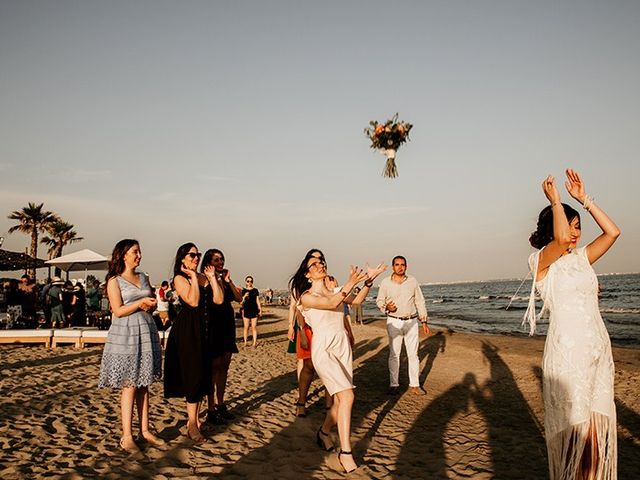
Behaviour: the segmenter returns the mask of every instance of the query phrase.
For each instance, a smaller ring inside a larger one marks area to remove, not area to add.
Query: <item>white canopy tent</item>
[[[54,259],[46,261],[45,263],[51,266],[56,267],[66,272],[68,277],[68,273],[72,271],[85,271],[85,280],[86,282],[87,270],[107,270],[109,259],[106,257],[88,249],[84,249],[79,251],[58,257]]]

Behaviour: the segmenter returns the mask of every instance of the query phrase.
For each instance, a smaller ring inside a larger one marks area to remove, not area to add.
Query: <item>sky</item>
[[[640,133],[640,2],[634,1],[331,1],[136,1],[0,0],[0,230],[5,249],[23,251],[30,241],[26,235],[5,233],[15,223],[6,216],[30,202],[41,203],[74,225],[85,241],[65,248],[67,253],[86,247],[108,256],[120,238],[138,238],[143,252],[142,268],[155,284],[169,277],[176,248],[186,241],[223,250],[236,283],[251,273],[258,288],[283,288],[309,248],[323,249],[331,274],[346,280],[349,264],[379,263],[401,253],[408,258],[408,271],[423,283],[524,277],[527,272],[528,238],[546,202],[540,184],[548,173],[560,178],[568,166],[582,173],[587,191],[620,226],[623,236],[595,267],[598,273],[639,272]],[[382,178],[385,156],[371,149],[363,131],[370,120],[385,121],[396,112],[414,125],[410,141],[397,152],[398,179]],[[583,210],[583,238],[588,242],[598,234],[598,227]],[[564,202],[577,206],[561,189]]]

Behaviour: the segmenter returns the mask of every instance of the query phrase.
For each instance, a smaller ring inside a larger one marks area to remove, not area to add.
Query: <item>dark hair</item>
[[[136,239],[123,239],[116,243],[111,256],[108,266],[108,273],[106,274],[105,281],[107,281],[111,278],[119,275],[125,271],[125,265],[124,258],[127,252],[133,247],[140,244]]]
[[[532,246],[537,249],[541,249],[553,240],[553,214],[551,204],[542,210],[539,215],[536,230],[529,236],[529,241]],[[580,216],[578,212],[567,204],[562,203],[563,208],[568,221],[570,222],[577,217],[580,221]]]
[[[253,283],[254,279],[251,275],[250,275],[249,275],[245,277],[245,282],[249,280],[250,278]]]
[[[394,263],[394,261],[399,259],[404,260],[405,264],[405,266],[407,265],[407,261],[405,257],[401,255],[398,255],[394,256],[391,262],[392,267]]]
[[[306,276],[308,269],[307,264],[310,259],[314,258],[313,253],[317,252],[321,255],[320,259],[326,264],[323,252],[318,249],[310,249],[307,253],[297,270],[290,279],[288,285],[294,299],[298,299],[310,288],[311,284]]]
[[[321,250],[316,248],[312,248],[307,252],[305,256],[309,258],[310,258],[314,255],[312,254],[316,253],[316,252],[320,254],[320,258],[323,260],[325,260],[325,258],[324,254]]]
[[[184,258],[191,249],[195,247],[197,250],[197,246],[191,242],[187,242],[179,247],[176,253],[173,270],[173,276],[185,276],[181,269],[182,267],[182,262]]]
[[[168,281],[165,280],[161,282],[161,287],[166,287],[164,286],[168,287],[169,285]]]
[[[202,260],[201,267],[201,272],[205,273],[204,272],[205,267],[209,266],[213,257],[215,254],[219,254],[223,259],[224,261],[225,257],[222,251],[218,249],[208,249],[205,253]]]

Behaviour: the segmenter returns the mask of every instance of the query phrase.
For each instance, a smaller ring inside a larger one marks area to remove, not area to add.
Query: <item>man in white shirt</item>
[[[416,394],[424,395],[425,391],[421,387],[419,381],[419,359],[418,355],[419,337],[419,326],[421,322],[426,330],[428,316],[424,298],[417,281],[414,277],[406,275],[407,261],[403,256],[398,255],[392,259],[392,276],[383,279],[380,285],[376,301],[377,306],[387,317],[387,330],[389,338],[389,357],[388,362],[390,377],[389,394],[397,394],[399,390],[399,372],[400,354],[404,340],[408,358],[409,382],[410,390]]]

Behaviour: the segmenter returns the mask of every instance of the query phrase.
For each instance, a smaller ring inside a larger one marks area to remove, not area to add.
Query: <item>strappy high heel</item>
[[[332,443],[329,447],[328,448],[326,444],[322,439],[322,437],[326,437],[329,440],[331,440],[330,435],[322,430],[322,426],[317,432],[316,439],[316,440],[319,447],[326,451],[332,451],[334,447]]]
[[[357,465],[353,468],[351,470],[347,470],[343,463],[342,464],[341,456],[344,455],[351,455],[352,457],[352,451],[340,451],[338,454],[338,460],[340,464],[344,470],[347,474],[352,472],[356,470],[358,467]]]
[[[297,402],[294,404],[296,407],[296,416],[302,418],[306,417],[306,407],[305,403],[301,402]]]

